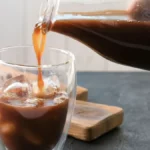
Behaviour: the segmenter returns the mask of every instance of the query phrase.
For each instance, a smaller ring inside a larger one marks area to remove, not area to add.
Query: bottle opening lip
[[[51,27],[48,27],[52,25],[51,24],[55,22],[59,7],[60,1],[61,0],[44,0],[41,4],[39,15],[39,19],[38,23],[41,24],[45,24],[46,26],[46,27],[45,31],[48,32],[49,28]]]

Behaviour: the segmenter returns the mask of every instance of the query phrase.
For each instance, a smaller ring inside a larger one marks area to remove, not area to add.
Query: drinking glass
[[[0,136],[2,145],[1,146],[1,150],[32,150],[62,150],[66,139],[71,120],[72,115],[74,110],[75,103],[76,89],[76,77],[75,62],[75,58],[73,54],[65,50],[53,48],[46,48],[44,54],[42,58],[42,64],[40,67],[42,70],[43,78],[45,86],[44,93],[44,97],[38,97],[37,93],[38,89],[37,84],[37,75],[39,67],[37,63],[36,57],[34,53],[34,48],[31,46],[18,46],[14,47],[2,48],[0,51],[0,110]],[[29,63],[26,53],[31,53],[32,57],[32,62]],[[44,102],[44,105],[37,105],[37,102]]]

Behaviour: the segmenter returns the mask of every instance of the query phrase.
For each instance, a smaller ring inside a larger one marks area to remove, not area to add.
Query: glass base
[[[60,140],[53,150],[63,150],[65,144],[66,138],[65,136],[62,136]],[[9,150],[7,147],[6,148],[0,139],[0,150]]]

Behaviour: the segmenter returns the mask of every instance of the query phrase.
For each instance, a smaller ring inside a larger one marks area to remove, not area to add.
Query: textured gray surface
[[[150,73],[138,72],[140,73],[90,73],[84,72],[86,73],[78,73],[78,84],[85,87],[89,89],[89,101],[104,104],[119,106],[123,108],[125,112],[124,122],[121,127],[110,132],[105,135],[94,141],[89,143],[77,140],[73,138],[68,137],[64,150],[150,150]]]

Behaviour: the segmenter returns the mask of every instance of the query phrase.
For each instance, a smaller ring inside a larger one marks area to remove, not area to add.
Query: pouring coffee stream
[[[44,83],[42,74],[41,63],[41,59],[45,48],[46,40],[46,35],[48,31],[49,29],[50,31],[50,25],[53,21],[53,19],[58,8],[59,0],[47,0],[42,3],[39,16],[39,20],[37,24],[35,26],[33,34],[33,42],[34,48],[36,55],[38,63],[38,82],[39,92],[42,94],[44,90]]]
[[[139,9],[144,9],[146,0],[141,3],[142,0],[135,0],[141,4],[141,7],[136,8],[132,6],[135,9],[121,10],[109,10],[93,12],[62,12],[58,14],[57,13],[59,3],[57,0],[57,9],[55,9],[55,15],[53,15],[53,19],[49,18],[47,21],[45,18],[42,24],[44,25],[46,24],[48,31],[56,32],[70,37],[84,44],[89,47],[97,53],[103,57],[111,61],[121,64],[134,67],[143,69],[150,70],[150,17],[142,10],[136,10]],[[47,18],[49,17],[44,17]]]

